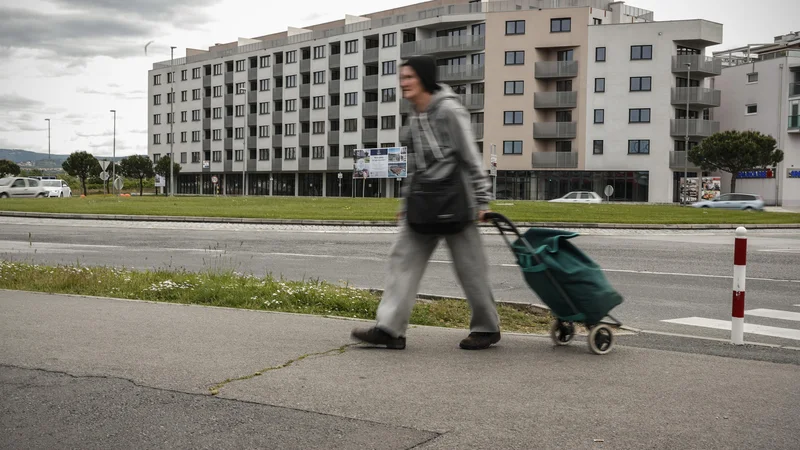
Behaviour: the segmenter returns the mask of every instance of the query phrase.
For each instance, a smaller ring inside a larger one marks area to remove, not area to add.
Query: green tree
[[[763,134],[757,131],[725,131],[716,133],[705,139],[697,146],[689,150],[688,157],[690,162],[698,166],[705,171],[722,171],[731,173],[731,192],[735,192],[738,174],[742,171],[772,167],[781,162],[784,157],[783,151],[776,148],[776,140],[771,136]]]
[[[0,178],[2,178],[10,175],[15,176],[19,175],[21,171],[20,167],[15,163],[9,160],[0,160]]]
[[[83,195],[87,195],[86,180],[92,175],[96,176],[102,171],[99,161],[92,155],[84,151],[81,151],[73,153],[66,159],[62,165],[63,170],[69,175],[76,176],[80,179]]]
[[[120,163],[120,170],[125,177],[139,179],[140,191],[139,195],[143,196],[143,189],[144,179],[155,177],[155,173],[153,165],[150,159],[145,155],[135,155],[122,159]]]
[[[170,157],[167,155],[165,155],[160,158],[159,162],[155,164],[154,170],[156,174],[161,175],[166,181],[166,187],[165,192],[170,192]],[[176,179],[181,169],[180,164],[174,162],[173,167],[174,175]]]

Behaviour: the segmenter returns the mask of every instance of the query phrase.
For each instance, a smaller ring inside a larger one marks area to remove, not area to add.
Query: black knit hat
[[[406,61],[402,66],[408,66],[412,68],[420,79],[425,90],[430,93],[436,93],[440,88],[437,82],[437,69],[435,61],[432,57],[426,56],[413,56]]]

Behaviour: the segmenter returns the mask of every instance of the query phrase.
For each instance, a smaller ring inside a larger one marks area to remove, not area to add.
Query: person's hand
[[[396,213],[396,221],[398,221],[398,222],[402,220],[405,214],[405,212],[401,211]]]
[[[487,222],[486,215],[491,212],[491,210],[483,210],[479,212],[479,221],[482,222]]]

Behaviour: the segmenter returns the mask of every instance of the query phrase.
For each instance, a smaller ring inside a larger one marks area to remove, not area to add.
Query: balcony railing
[[[329,145],[338,145],[340,141],[340,135],[339,131],[328,131],[327,141]]]
[[[363,78],[363,89],[368,90],[373,90],[378,89],[379,81],[379,75],[368,75]]]
[[[800,115],[794,115],[788,117],[788,131],[793,132],[800,132]]]
[[[336,94],[340,93],[340,80],[331,80],[328,84],[328,90],[329,94]]]
[[[687,164],[687,152],[683,151],[670,151],[670,169],[676,170],[683,169],[686,162]],[[688,161],[687,169],[698,169],[700,168]]]
[[[708,137],[720,130],[720,126],[719,122],[706,120],[694,119],[671,119],[671,136],[676,137],[683,137],[686,133],[687,125],[688,123],[688,135],[696,137]]]
[[[379,50],[378,46],[373,48],[365,49],[364,52],[364,61],[365,63],[376,62],[379,60]]]
[[[377,116],[378,112],[378,101],[368,102],[363,103],[362,108],[362,115],[368,117],[373,116]]]
[[[534,125],[533,135],[534,139],[572,139],[576,138],[577,130],[577,122],[536,122]]]
[[[691,74],[698,74],[706,76],[717,76],[722,74],[722,60],[719,58],[708,57],[701,55],[675,55],[672,60],[672,72],[678,74],[685,74],[687,70],[686,64],[691,64]]]
[[[532,155],[532,167],[544,169],[550,168],[557,169],[578,168],[578,152],[534,152]]]
[[[441,82],[452,82],[484,79],[485,67],[483,64],[466,64],[463,65],[440,66],[438,69],[438,77]]]
[[[302,122],[306,122],[310,120],[310,108],[301,108],[299,111],[299,120]]]
[[[473,132],[476,140],[482,140],[484,137],[484,123],[472,123]]]
[[[538,109],[546,109],[555,108],[564,109],[577,108],[577,91],[567,91],[565,92],[538,92],[534,93],[534,107]]]
[[[340,107],[341,106],[338,105],[334,106],[330,106],[327,108],[328,114],[328,119],[334,120],[335,119],[339,119],[340,117]]]
[[[577,77],[578,73],[578,61],[544,61],[535,63],[535,78],[540,79],[563,78],[570,78]]]
[[[691,106],[714,107],[719,107],[721,103],[721,91],[719,90],[697,87],[680,87],[676,88],[672,88],[672,105],[684,105],[688,102]]]
[[[367,128],[362,130],[362,143],[373,143],[377,142],[378,130],[377,128]]]
[[[299,64],[299,68],[301,73],[305,73],[310,71],[311,64],[311,60],[309,59],[303,59],[305,60],[301,60]]]
[[[415,55],[449,53],[477,52],[485,49],[485,35],[462,35],[460,36],[450,36],[431,38],[405,43],[401,45],[401,58],[407,58]]]
[[[460,99],[462,103],[466,108],[471,109],[484,109],[485,98],[484,94],[460,94]]]
[[[299,88],[300,97],[308,97],[310,96],[311,84],[301,84]]]
[[[340,67],[341,55],[342,54],[333,54],[328,57],[329,68],[336,68]]]

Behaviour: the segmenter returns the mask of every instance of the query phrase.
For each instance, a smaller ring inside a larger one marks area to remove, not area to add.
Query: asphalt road
[[[319,278],[334,282],[345,281],[360,287],[382,288],[385,280],[386,258],[395,237],[391,229],[326,229],[310,232],[302,227],[257,225],[119,222],[12,218],[4,217],[0,219],[0,258],[49,263],[124,266],[138,268],[174,267],[196,271],[223,268],[259,275],[267,273],[292,279]],[[732,276],[733,235],[731,231],[701,232],[662,232],[583,230],[574,242],[602,266],[611,282],[625,296],[625,302],[611,313],[625,324],[642,330],[725,339],[730,339],[730,331],[663,321],[694,317],[704,320],[730,321]],[[749,232],[748,250],[746,310],[768,310],[760,316],[747,314],[746,323],[763,328],[757,333],[746,333],[745,341],[800,347],[800,295],[800,232],[760,230]],[[500,300],[542,303],[525,282],[504,240],[498,235],[485,235],[495,296]],[[443,295],[461,295],[462,291],[455,277],[447,248],[443,244],[435,253],[420,287],[420,292]]]

